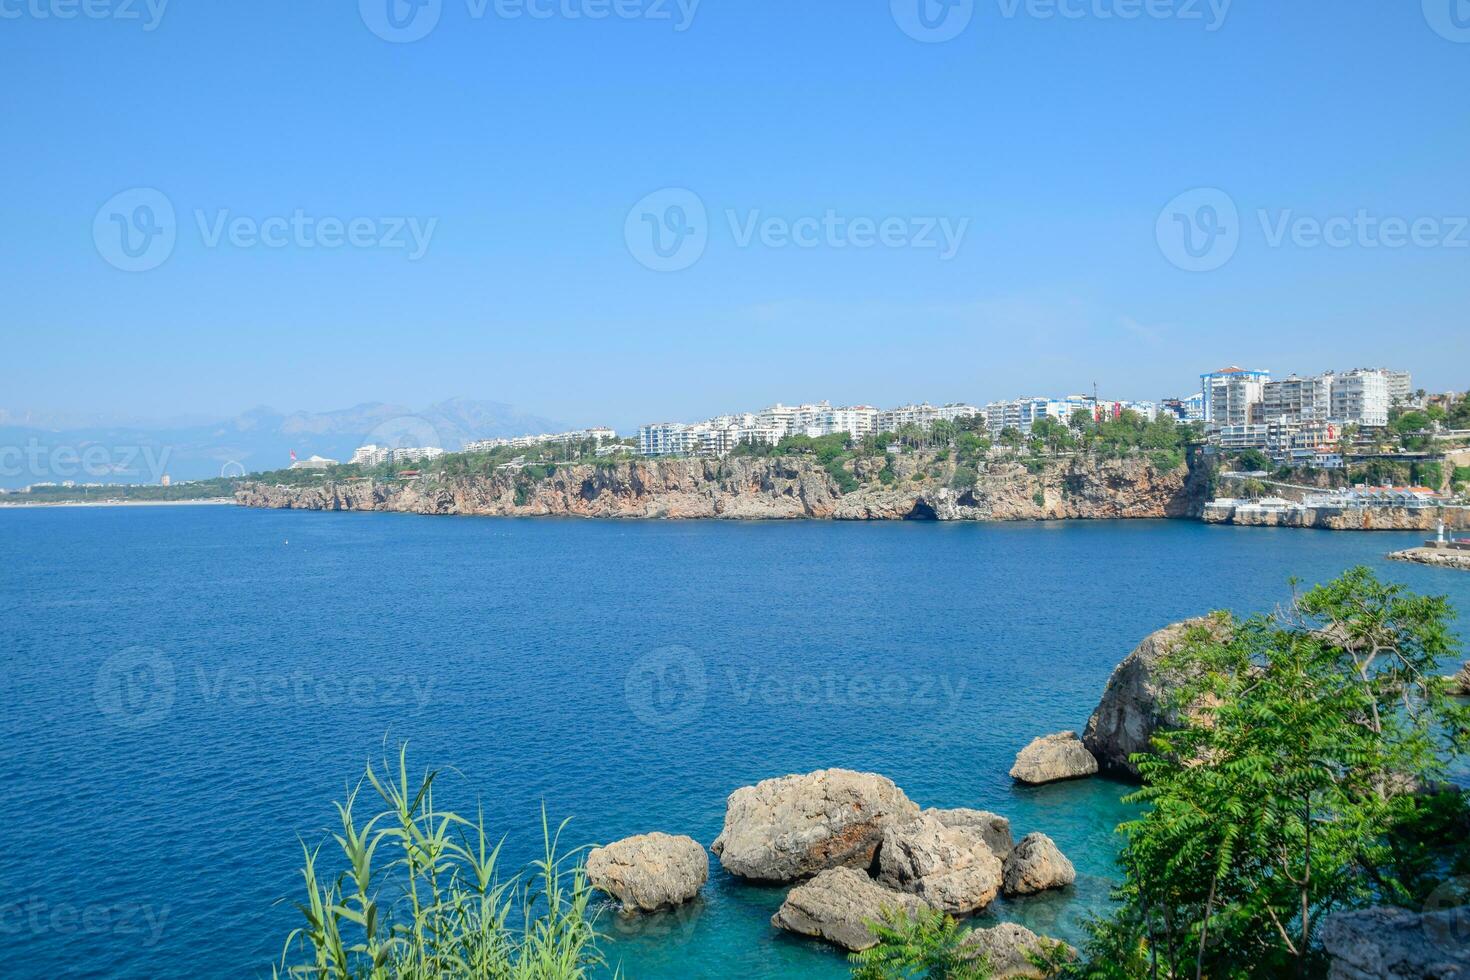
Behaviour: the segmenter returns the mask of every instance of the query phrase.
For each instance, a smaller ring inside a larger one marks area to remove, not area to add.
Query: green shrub
[[[363,777],[337,809],[341,829],[332,837],[342,862],[340,871],[324,872],[323,842],[312,849],[303,843],[306,899],[298,906],[307,921],[288,935],[276,976],[317,980],[437,980],[452,977],[534,980],[582,977],[605,964],[588,904],[593,894],[577,852],[558,856],[559,838],[565,822],[553,832],[542,813],[544,856],[532,864],[529,880],[516,876],[501,881],[499,870],[500,843],[491,843],[481,815],[473,820],[436,808],[433,791],[436,771],[411,779],[403,745],[395,768],[384,758],[380,772],[369,763]],[[368,819],[360,821],[354,811],[365,782],[385,807]]]
[[[840,492],[845,495],[859,489],[859,484],[855,477],[845,468],[843,460],[839,458],[835,458],[825,463],[824,469],[837,485]]]
[[[950,480],[950,487],[958,491],[968,490],[974,487],[978,479],[978,474],[973,468],[966,466],[959,466],[955,471]]]

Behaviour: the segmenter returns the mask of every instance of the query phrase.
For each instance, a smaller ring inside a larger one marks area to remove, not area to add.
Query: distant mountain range
[[[455,398],[419,410],[383,403],[367,403],[335,411],[282,413],[263,406],[222,421],[188,418],[157,422],[0,411],[0,486],[11,488],[41,482],[152,483],[167,473],[175,482],[288,467],[292,450],[302,460],[314,454],[346,462],[358,446],[369,443],[399,447],[434,446],[455,451],[471,440],[566,430],[565,423],[522,412],[505,403]]]

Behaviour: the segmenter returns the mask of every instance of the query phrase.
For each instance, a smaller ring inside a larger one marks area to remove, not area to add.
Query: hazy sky
[[[0,160],[5,361],[0,408],[149,415],[232,414],[255,404],[321,410],[374,399],[421,405],[453,395],[497,399],[578,424],[688,418],[776,401],[982,400],[1091,388],[1122,398],[1189,394],[1200,371],[1235,362],[1285,372],[1384,364],[1407,367],[1430,389],[1470,386],[1470,20],[1456,0],[1078,0],[805,0],[373,0],[212,2],[0,0],[0,75],[6,94]]]

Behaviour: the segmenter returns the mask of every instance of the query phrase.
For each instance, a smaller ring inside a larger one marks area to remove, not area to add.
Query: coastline
[[[0,502],[0,509],[59,508],[147,507],[202,506],[238,505],[236,500],[229,498],[205,498],[196,500],[185,500],[133,501],[113,499],[97,501],[62,501],[52,502],[32,501],[12,503],[8,502]]]

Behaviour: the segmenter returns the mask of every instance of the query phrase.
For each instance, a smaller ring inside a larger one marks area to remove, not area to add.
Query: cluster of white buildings
[[[350,463],[365,466],[374,466],[386,463],[399,464],[420,462],[434,459],[444,455],[445,450],[437,447],[413,447],[397,448],[368,444],[358,448],[351,459]]]
[[[553,434],[528,435],[512,438],[500,438],[475,441],[465,444],[463,452],[488,452],[498,448],[531,448],[542,445],[579,443],[590,440],[600,443],[616,440],[617,436],[613,429],[604,426]]]
[[[1151,421],[1155,418],[1160,410],[1158,405],[1151,401],[1110,401],[1082,395],[1069,395],[1062,398],[1033,397],[988,403],[984,410],[988,430],[994,439],[1008,428],[1013,428],[1028,436],[1034,424],[1043,418],[1049,418],[1069,426],[1076,412],[1084,412],[1095,421],[1119,418],[1124,411],[1131,411]]]
[[[1269,371],[1231,367],[1201,375],[1202,416],[1208,437],[1224,450],[1258,449],[1269,452],[1278,462],[1317,462],[1328,466],[1341,464],[1334,450],[1346,426],[1368,429],[1385,427],[1394,404],[1409,404],[1413,392],[1410,373],[1383,369],[1362,369],[1304,377],[1294,375],[1273,381]]]
[[[984,415],[978,407],[965,404],[929,405],[913,404],[885,410],[863,405],[835,407],[825,402],[790,406],[779,403],[757,412],[725,415],[694,423],[663,422],[641,426],[638,435],[638,451],[643,456],[725,456],[741,443],[774,445],[787,436],[803,435],[814,438],[842,433],[857,439],[883,432],[894,432],[910,424],[926,429],[937,421],[955,421]]]

